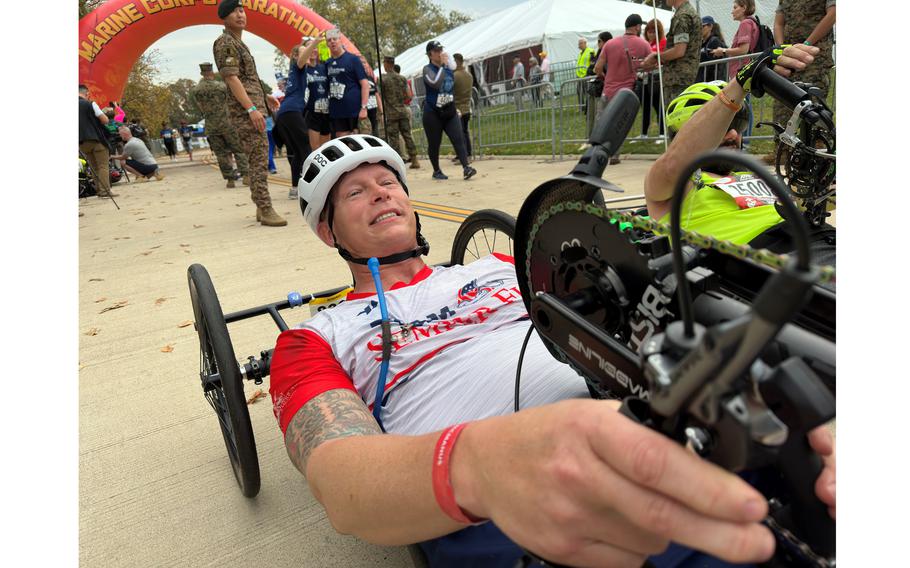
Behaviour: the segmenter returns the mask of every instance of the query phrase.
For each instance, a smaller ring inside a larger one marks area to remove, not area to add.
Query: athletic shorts
[[[158,170],[158,166],[154,164],[145,164],[132,159],[127,159],[126,164],[137,171],[144,176],[148,177],[154,174]]]
[[[305,117],[308,129],[318,132],[321,135],[327,135],[331,134],[329,115],[324,113],[308,112]]]
[[[333,136],[338,132],[352,132],[358,128],[359,121],[358,117],[348,117],[344,118],[329,118],[331,132]]]

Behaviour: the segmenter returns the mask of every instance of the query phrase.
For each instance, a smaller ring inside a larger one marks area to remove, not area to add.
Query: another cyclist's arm
[[[719,98],[716,97],[701,107],[679,131],[667,151],[655,163],[648,172],[644,184],[644,191],[649,215],[657,220],[670,211],[670,203],[675,185],[684,168],[699,155],[710,150],[716,149],[729,129],[735,112],[724,105]],[[818,48],[798,44],[786,48],[773,70],[784,76],[789,76],[792,70],[802,69],[814,59],[813,54],[818,52]],[[746,93],[739,83],[733,79],[722,91],[732,101],[742,104]]]

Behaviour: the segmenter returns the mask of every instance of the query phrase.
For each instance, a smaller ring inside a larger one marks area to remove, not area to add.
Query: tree
[[[131,70],[123,95],[123,99],[121,103],[129,118],[141,118],[142,122],[151,132],[155,132],[162,122],[169,121],[171,112],[172,96],[171,92],[167,86],[156,83],[158,77],[161,60],[161,54],[156,50],[152,50],[139,57]]]
[[[471,20],[470,16],[454,10],[447,13],[432,0],[376,0],[376,17],[381,55],[394,55]],[[378,63],[371,2],[367,0],[310,0],[307,5],[325,19],[339,26],[341,30],[361,51],[371,63]]]
[[[105,0],[79,0],[79,18],[81,18],[89,13],[104,3]]]
[[[172,124],[176,124],[183,120],[189,123],[195,123],[201,120],[203,116],[196,104],[190,93],[197,83],[191,79],[182,78],[175,81],[166,87],[171,92],[171,98],[169,112],[169,119]]]

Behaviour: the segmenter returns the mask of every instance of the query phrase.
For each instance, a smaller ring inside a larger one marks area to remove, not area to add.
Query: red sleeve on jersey
[[[298,410],[313,398],[324,392],[335,389],[347,389],[357,392],[352,381],[335,357],[331,348],[325,340],[313,331],[302,329],[292,329],[280,334],[273,355],[270,368],[270,392],[273,403],[273,410],[283,433]]]
[[[511,256],[500,253],[495,252],[491,254],[498,259],[504,262],[514,265],[515,263],[514,258]]]

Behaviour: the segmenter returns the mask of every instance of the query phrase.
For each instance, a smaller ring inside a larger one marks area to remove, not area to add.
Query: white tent
[[[618,35],[624,33],[624,23],[627,16],[637,12],[645,22],[654,17],[654,9],[649,6],[618,0],[529,0],[452,29],[433,39],[440,42],[448,53],[462,53],[466,64],[478,64],[495,57],[540,46],[547,52],[551,62],[574,61],[578,58],[577,42],[579,37],[587,37],[590,47],[596,47],[596,35],[603,31]],[[400,65],[402,74],[409,77],[419,74],[426,62],[425,41],[396,56],[396,63]],[[667,30],[673,13],[665,10],[656,10],[657,17]]]

